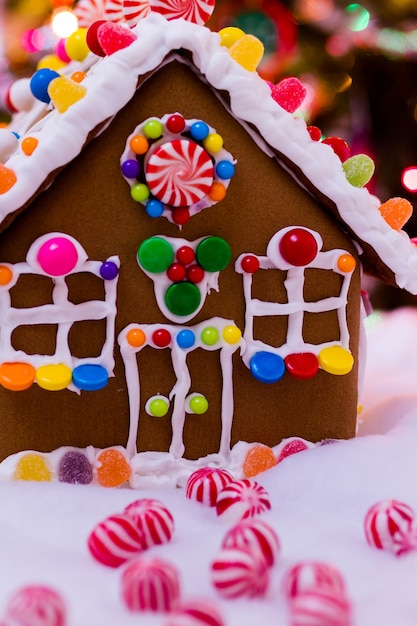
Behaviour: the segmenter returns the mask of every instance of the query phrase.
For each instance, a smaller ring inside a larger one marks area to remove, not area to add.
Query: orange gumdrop
[[[118,487],[125,483],[130,479],[131,473],[131,468],[125,456],[121,451],[113,449],[107,449],[100,453],[97,458],[98,465],[97,472],[97,477],[99,484],[105,487]]]
[[[0,165],[0,194],[6,193],[8,191],[13,187],[17,180],[16,174],[12,170],[1,164]]]
[[[273,451],[270,447],[263,445],[256,445],[249,449],[243,465],[243,472],[245,477],[250,478],[275,466],[276,462]]]
[[[406,199],[399,197],[394,197],[379,206],[379,211],[386,222],[395,230],[401,230],[403,226],[411,217],[413,210],[411,203]]]

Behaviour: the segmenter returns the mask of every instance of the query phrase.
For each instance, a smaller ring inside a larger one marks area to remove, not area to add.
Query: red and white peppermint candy
[[[107,20],[115,22],[119,22],[124,20],[122,0],[79,0],[74,9],[74,13],[78,19],[78,27],[87,28],[97,21],[102,20]]]
[[[211,577],[212,583],[218,592],[225,598],[254,597],[263,596],[266,592],[269,581],[269,568],[264,558],[260,552],[251,550],[244,548],[223,548],[218,556],[211,566]]]
[[[375,548],[392,552],[397,556],[399,556],[413,549],[417,548],[417,538],[414,523],[414,512],[407,504],[394,500],[385,500],[375,504],[370,508],[365,517],[364,525],[366,538],[368,543]]]
[[[123,22],[124,20],[123,4],[123,0],[106,0],[105,5],[105,19],[112,22]]]
[[[222,543],[222,548],[236,548],[243,547],[252,550],[257,550],[261,552],[268,566],[272,566],[277,560],[280,550],[280,541],[274,529],[264,521],[260,519],[245,519],[229,530],[225,536]]]
[[[157,559],[149,559],[139,558],[129,563],[123,571],[121,579],[121,589],[122,597],[127,607],[132,611],[171,611],[178,601],[180,594],[179,576],[176,568],[168,562]]]
[[[351,605],[348,599],[342,594],[335,593],[328,589],[318,589],[306,591],[292,598],[289,605],[290,617],[290,626],[351,626]]]
[[[143,535],[145,549],[154,545],[166,543],[171,539],[174,527],[174,520],[170,511],[159,501],[155,499],[145,498],[135,501],[126,507],[124,512],[132,518]]]
[[[150,0],[151,8],[152,11],[160,13],[168,20],[178,19],[180,18],[201,25],[205,24],[208,20],[213,12],[215,5],[215,0]]]
[[[227,522],[236,521],[254,516],[264,512],[271,508],[270,500],[268,492],[257,482],[246,479],[236,481],[232,481],[222,489],[217,498],[216,507],[217,515]]]
[[[117,514],[107,518],[96,526],[91,533],[88,539],[88,547],[93,557],[101,563],[110,567],[117,567],[136,556],[145,549],[143,533],[137,526],[134,520],[128,514]]]
[[[123,0],[123,11],[125,19],[127,23],[131,28],[135,26],[140,20],[146,17],[150,13],[151,9],[149,0]]]
[[[13,595],[6,609],[4,623],[19,626],[65,626],[66,622],[66,606],[60,594],[55,590],[47,586],[31,585],[22,588]]]
[[[288,598],[291,599],[300,594],[318,589],[323,590],[327,590],[337,595],[344,595],[345,591],[345,583],[342,575],[336,568],[329,564],[321,562],[309,561],[296,564],[287,572],[284,583],[284,590]]]
[[[208,153],[200,146],[194,142],[186,139],[175,139],[166,142],[157,147],[150,155],[145,166],[145,175],[148,186],[152,194],[162,202],[173,207],[191,206],[206,196],[210,190],[213,182],[214,170],[212,161]]]
[[[215,506],[219,492],[230,482],[233,480],[232,476],[225,470],[207,467],[196,470],[190,476],[186,485],[186,498],[195,500],[211,507]]]
[[[207,601],[190,601],[178,607],[174,612],[170,614],[165,626],[224,626],[224,621],[217,608],[211,603]]]

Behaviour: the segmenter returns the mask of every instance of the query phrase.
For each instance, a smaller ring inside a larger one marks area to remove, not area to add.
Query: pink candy
[[[164,626],[225,626],[224,620],[214,605],[206,601],[191,601],[178,607],[169,617]]]
[[[288,440],[287,441],[280,450],[277,460],[277,464],[289,456],[290,456],[299,452],[304,451],[310,448],[314,445],[307,441],[303,439],[297,437],[293,437]]]
[[[219,492],[230,482],[233,480],[231,475],[224,470],[206,467],[199,469],[192,473],[187,482],[186,489],[186,497],[211,507],[216,505]]]
[[[214,586],[219,593],[225,598],[229,599],[243,597],[256,597],[264,595],[267,589],[269,580],[269,568],[264,558],[260,552],[256,550],[251,550],[244,548],[224,548],[212,564],[211,571],[211,579]]]
[[[292,567],[287,574],[285,586],[285,590],[287,597],[291,599],[302,593],[316,589],[326,589],[338,594],[344,594],[345,590],[345,584],[342,576],[337,569],[327,563],[313,562],[302,562]]]
[[[109,517],[96,526],[91,533],[88,539],[88,547],[93,557],[101,563],[110,567],[118,567],[145,549],[143,532],[137,526],[134,520],[128,514],[118,514]]]
[[[368,543],[375,548],[392,552],[397,556],[399,556],[413,549],[417,548],[417,530],[414,524],[414,512],[407,504],[394,500],[384,500],[372,506],[366,515],[364,523],[365,535]]]
[[[133,43],[137,38],[135,34],[130,29],[114,23],[110,21],[106,21],[97,28],[97,40],[103,51],[107,55],[111,55],[119,50],[127,47]]]
[[[280,541],[274,529],[268,524],[262,520],[258,519],[245,519],[229,530],[225,536],[222,545],[223,548],[245,548],[253,550],[258,550],[263,556],[268,566],[272,566],[277,560],[280,550]]]
[[[14,594],[6,608],[6,613],[2,623],[6,626],[65,626],[66,622],[66,608],[63,600],[59,593],[53,589],[45,586],[31,585],[21,589]]]
[[[257,482],[246,479],[236,481],[232,481],[222,489],[217,498],[216,507],[217,515],[227,522],[236,521],[257,515],[270,509],[271,506],[268,492]]]
[[[293,113],[297,110],[304,100],[306,95],[306,89],[299,79],[295,77],[289,77],[280,81],[279,83],[272,87],[271,94],[273,98],[282,108],[291,113]]]
[[[154,545],[162,544],[167,542],[171,539],[174,527],[174,520],[170,511],[158,500],[145,498],[137,500],[126,507],[124,512],[135,521],[137,528],[143,533],[144,547],[148,548]]]
[[[170,611],[178,601],[180,593],[179,579],[177,570],[169,563],[158,559],[149,559],[139,558],[129,563],[123,571],[121,579],[121,589],[122,597],[127,607],[132,611]]]

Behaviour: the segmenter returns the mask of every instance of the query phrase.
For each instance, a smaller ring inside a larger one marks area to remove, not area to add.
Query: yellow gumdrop
[[[65,43],[65,51],[69,58],[76,61],[82,61],[86,58],[90,51],[86,41],[87,28],[79,28],[71,34],[68,38]]]
[[[386,222],[395,230],[401,230],[404,225],[410,218],[413,212],[412,204],[406,199],[399,197],[394,197],[379,206],[379,211]]]
[[[334,375],[344,375],[349,373],[352,369],[354,362],[352,354],[347,350],[340,346],[331,346],[321,350],[318,356],[319,364],[322,369],[327,372]]]
[[[56,54],[50,54],[41,58],[37,64],[37,70],[42,69],[49,69],[53,70],[58,71],[67,65],[67,63],[59,58]]]
[[[39,386],[40,387],[49,391],[57,391],[65,389],[72,381],[72,370],[67,366],[63,364],[52,364],[39,367],[36,371],[36,381]]]
[[[40,455],[35,453],[27,453],[20,458],[16,466],[15,475],[16,480],[47,482],[51,481],[51,473],[44,458]]]
[[[218,32],[220,38],[220,42],[222,46],[229,48],[245,35],[245,32],[241,29],[237,27],[226,27],[222,29]]]
[[[85,96],[87,91],[84,86],[74,81],[63,76],[59,76],[51,81],[48,87],[48,93],[54,106],[60,113],[64,113],[68,108]]]
[[[255,71],[263,57],[264,51],[264,47],[261,41],[256,37],[250,34],[246,34],[239,39],[230,47],[229,51],[233,59],[248,71]]]

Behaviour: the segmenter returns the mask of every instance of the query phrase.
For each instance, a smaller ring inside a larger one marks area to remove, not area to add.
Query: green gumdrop
[[[375,169],[374,161],[368,156],[364,154],[360,154],[351,157],[345,161],[342,165],[344,171],[347,179],[350,184],[356,187],[362,187],[366,185],[372,177]]]

